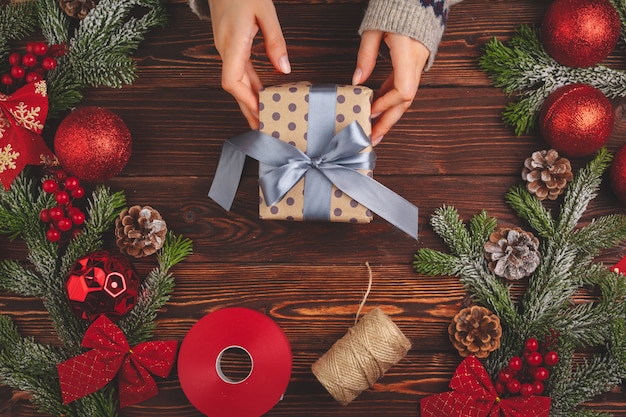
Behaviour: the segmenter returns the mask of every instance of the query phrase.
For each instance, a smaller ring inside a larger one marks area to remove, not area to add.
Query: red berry
[[[530,353],[527,359],[527,362],[529,366],[538,366],[542,363],[543,359],[542,355],[538,352],[534,352]]]
[[[533,384],[533,390],[535,395],[540,395],[543,393],[544,389],[544,384],[540,381],[534,381]]]
[[[49,210],[47,209],[42,209],[39,216],[40,220],[45,223],[49,223],[51,219],[50,216]]]
[[[64,205],[70,202],[70,198],[69,194],[66,191],[60,190],[55,193],[55,198],[56,202],[60,205]]]
[[[528,397],[534,394],[534,389],[533,384],[527,383],[523,383],[521,386],[520,390],[520,394],[524,397]]]
[[[16,79],[20,79],[24,77],[25,75],[25,70],[22,66],[16,65],[15,65],[11,67],[10,73],[12,77]]]
[[[44,57],[41,64],[43,69],[48,71],[51,70],[55,69],[57,65],[57,62],[55,58],[46,56],[45,59]]]
[[[80,182],[78,178],[72,176],[67,178],[66,177],[64,184],[66,189],[71,191],[74,190],[80,186]]]
[[[54,193],[59,189],[58,184],[55,180],[51,179],[47,179],[43,181],[42,186],[43,191],[47,193]]]
[[[21,62],[25,67],[32,67],[36,65],[37,63],[37,58],[35,55],[31,53],[27,53],[22,57]]]
[[[545,367],[540,367],[535,370],[534,375],[534,379],[538,381],[543,381],[549,378],[549,372]]]
[[[59,241],[61,237],[61,233],[58,230],[54,229],[49,229],[46,233],[46,238],[51,242],[55,242]]]
[[[41,56],[45,55],[48,51],[48,47],[46,43],[44,42],[36,42],[33,46],[33,52],[37,55]]]
[[[512,394],[515,394],[519,392],[521,388],[521,382],[516,379],[510,379],[506,384],[507,391]]]
[[[49,209],[49,214],[51,219],[55,221],[57,221],[65,216],[64,215],[63,208],[56,206]]]
[[[8,59],[11,66],[18,65],[20,64],[22,58],[21,57],[20,53],[16,52],[14,52],[9,55]]]
[[[56,224],[58,229],[62,232],[69,231],[72,227],[72,221],[68,218],[66,217],[62,217],[64,218],[59,219]]]
[[[25,79],[27,83],[31,83],[36,82],[41,80],[41,76],[36,72],[32,71],[34,72],[30,72],[27,74]]]
[[[539,347],[539,343],[537,339],[535,338],[530,338],[526,340],[524,348],[527,351],[532,352],[537,351]]]
[[[53,45],[50,45],[48,52],[48,55],[53,57],[57,57],[62,56],[66,53],[66,46],[63,44],[57,44]]]
[[[73,223],[77,225],[80,225],[84,223],[85,219],[85,215],[79,210],[77,210],[70,214]]]
[[[519,372],[522,368],[523,367],[523,363],[522,359],[518,356],[515,356],[510,359],[508,367],[513,371],[515,372]]]
[[[30,53],[34,53],[34,48],[35,42],[28,42],[26,46],[26,51]]]
[[[494,385],[495,390],[498,395],[502,395],[506,393],[506,388],[505,384],[501,381],[496,381],[496,382]]]
[[[85,193],[85,191],[83,187],[79,186],[75,189],[71,190],[71,196],[74,198],[78,199],[83,197]]]
[[[508,369],[507,368],[500,370],[498,376],[498,380],[504,383],[508,382],[513,376],[512,372]]]
[[[549,366],[553,366],[557,364],[559,359],[558,353],[554,351],[550,351],[546,353],[544,358],[545,364]]]
[[[9,74],[3,74],[1,80],[2,84],[8,86],[12,85],[13,83],[13,77]]]
[[[76,238],[78,236],[82,233],[81,229],[74,229],[72,232],[72,239]]]

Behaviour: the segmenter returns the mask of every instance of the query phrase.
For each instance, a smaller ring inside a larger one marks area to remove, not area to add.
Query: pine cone
[[[502,334],[502,330],[500,319],[489,310],[481,306],[473,305],[473,306],[465,308],[455,315],[448,328],[449,337],[454,346],[463,358],[471,354],[479,358],[485,358],[493,351],[499,348]]]
[[[540,260],[540,256],[538,251],[539,241],[532,233],[526,232],[519,228],[502,228],[490,235],[489,241],[485,243],[484,248],[489,269],[496,275],[511,280],[518,280],[531,274],[538,267]]]
[[[82,20],[86,17],[89,12],[97,5],[99,0],[59,0],[59,4],[62,9],[68,16]]]
[[[536,195],[539,200],[549,199],[554,200],[563,193],[567,185],[573,178],[571,166],[569,160],[565,158],[559,158],[558,152],[553,149],[534,152],[531,157],[525,160],[522,172],[522,177],[527,183],[527,188],[529,192]]]
[[[158,211],[149,206],[142,206],[136,205],[122,211],[116,221],[116,243],[122,253],[138,258],[151,255],[163,246],[167,231],[167,227]]]

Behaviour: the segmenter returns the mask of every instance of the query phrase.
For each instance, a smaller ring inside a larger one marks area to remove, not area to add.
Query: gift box
[[[267,88],[260,93],[260,129],[247,132],[227,140],[224,144],[209,196],[225,209],[230,210],[240,180],[246,155],[259,161],[260,204],[259,216],[266,219],[367,223],[372,220],[372,212],[377,214],[417,240],[418,208],[372,178],[376,157],[371,145],[371,131],[370,108],[373,91],[363,86],[315,85],[308,83],[294,83]]]
[[[310,150],[308,144],[314,140],[318,141],[317,148],[321,147],[319,142],[328,141],[336,133],[347,127],[351,122],[358,122],[367,138],[371,137],[371,126],[370,111],[373,93],[371,89],[362,86],[342,85],[336,86],[335,93],[323,104],[328,115],[309,113],[309,104],[311,84],[307,82],[299,82],[267,88],[259,94],[260,114],[260,131],[287,143],[308,154]],[[293,220],[300,221],[305,220],[304,208],[308,201],[305,195],[305,180],[304,176],[279,201],[268,204],[260,188],[259,216],[264,219]],[[328,212],[323,214],[322,220],[338,222],[369,223],[372,219],[372,211],[338,189],[335,185],[331,185],[329,192],[330,203],[327,208]],[[333,135],[309,138],[309,129],[323,123],[320,119],[325,116],[330,119],[334,128]],[[261,163],[259,169],[261,176],[274,168],[270,165]],[[373,169],[359,169],[359,173],[373,177]],[[360,153],[373,152],[370,144]]]

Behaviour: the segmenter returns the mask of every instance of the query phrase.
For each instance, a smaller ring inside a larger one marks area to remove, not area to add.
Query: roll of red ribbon
[[[215,311],[202,318],[193,326],[185,337],[180,347],[178,359],[178,373],[182,389],[192,405],[208,417],[260,417],[276,405],[285,392],[291,375],[292,357],[290,345],[281,328],[267,316],[254,310],[238,307],[232,307]],[[250,357],[250,370],[246,377],[237,381],[228,378],[222,371],[220,363],[224,352],[234,348],[244,350]]]

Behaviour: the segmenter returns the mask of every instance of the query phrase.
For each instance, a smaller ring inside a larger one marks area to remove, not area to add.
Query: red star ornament
[[[131,349],[121,329],[105,316],[100,316],[87,329],[81,346],[93,349],[57,365],[63,401],[66,404],[102,389],[117,375],[118,375],[120,407],[126,407],[149,399],[158,393],[157,385],[150,373],[164,378],[168,376],[174,364],[177,351],[177,341],[153,341],[140,343]]]
[[[44,80],[30,83],[19,89],[10,96],[0,93],[0,181],[7,191],[13,181],[27,165],[39,165],[46,159],[54,159],[54,154],[46,145],[43,139],[40,135],[43,130],[48,111],[47,86]]]
[[[456,370],[449,385],[452,391],[433,395],[422,399],[420,403],[422,417],[549,417],[550,403],[550,397],[540,396],[500,398],[497,394],[490,378],[480,361],[475,357],[471,355],[463,360]]]

